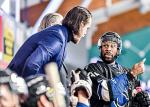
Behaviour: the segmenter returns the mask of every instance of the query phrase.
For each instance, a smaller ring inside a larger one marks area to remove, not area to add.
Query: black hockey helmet
[[[110,32],[106,32],[99,38],[98,43],[99,44],[97,44],[99,48],[100,48],[103,42],[108,41],[112,41],[117,43],[119,53],[117,54],[121,54],[122,46],[122,41],[119,35],[115,32],[114,32],[108,31]]]

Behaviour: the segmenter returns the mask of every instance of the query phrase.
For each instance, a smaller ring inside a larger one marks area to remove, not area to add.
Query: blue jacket
[[[69,36],[72,36],[72,34],[65,26],[59,25],[54,25],[56,26],[49,27],[46,29],[42,31],[32,35],[30,38],[28,38],[18,51],[8,66],[8,68],[9,68],[14,71],[20,76],[25,77],[39,73],[39,74],[44,73],[44,65],[50,62],[56,62],[58,66],[59,70],[60,70],[63,61],[65,56],[65,51],[66,45],[69,40]]]

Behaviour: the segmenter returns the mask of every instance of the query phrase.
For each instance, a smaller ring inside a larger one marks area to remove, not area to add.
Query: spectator
[[[63,19],[63,16],[61,14],[55,13],[48,13],[50,14],[46,14],[43,18],[38,29],[38,31],[40,31],[50,26],[56,25],[57,24],[61,24]]]
[[[23,78],[19,77],[14,73],[11,74],[7,72],[9,70],[1,70],[0,73],[0,107],[20,107],[23,102],[24,104],[25,99],[26,100],[28,93],[27,87]]]

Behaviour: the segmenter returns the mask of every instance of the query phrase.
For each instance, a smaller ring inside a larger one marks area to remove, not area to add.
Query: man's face
[[[17,95],[11,92],[7,84],[4,84],[0,85],[0,107],[19,107],[19,100]]]
[[[90,17],[88,20],[88,24],[87,22],[84,26],[83,21],[80,25],[79,34],[77,35],[74,34],[74,43],[77,44],[80,42],[81,38],[85,36],[87,32],[87,30],[90,28],[92,21]]]
[[[101,57],[104,62],[110,63],[114,62],[115,58],[116,54],[117,56],[118,51],[117,47],[117,43],[115,42],[109,41],[105,41],[107,42],[102,42],[101,49]]]

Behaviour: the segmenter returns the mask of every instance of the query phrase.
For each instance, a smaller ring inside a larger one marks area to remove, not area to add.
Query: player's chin
[[[113,59],[113,57],[104,57],[106,61],[110,62],[109,61],[111,62]]]
[[[80,42],[81,38],[73,38],[75,39],[71,41],[75,44],[78,44]]]
[[[112,60],[113,56],[111,55],[104,55],[105,60]]]

